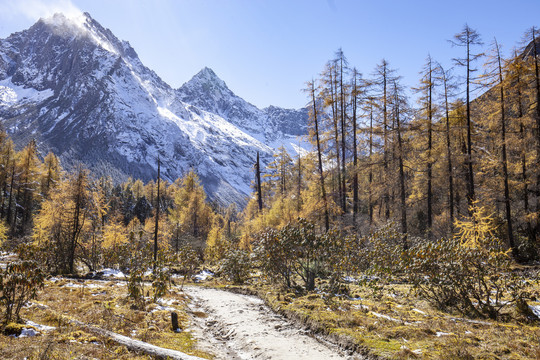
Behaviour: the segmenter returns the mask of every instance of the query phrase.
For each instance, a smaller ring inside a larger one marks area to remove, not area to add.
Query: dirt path
[[[216,355],[216,359],[304,359],[315,360],[338,359],[360,359],[360,357],[352,357],[341,354],[337,348],[325,343],[310,336],[303,330],[296,327],[281,316],[274,313],[257,297],[237,294],[219,290],[197,287],[185,287],[184,291],[194,299],[190,305],[192,312],[205,312],[206,317],[194,317],[194,326],[193,331],[201,348]]]

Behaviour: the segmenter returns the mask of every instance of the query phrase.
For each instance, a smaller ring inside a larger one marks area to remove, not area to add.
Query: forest
[[[316,77],[306,83],[305,93],[309,108],[309,141],[314,151],[293,156],[280,147],[269,167],[261,169],[258,159],[253,168],[253,195],[243,209],[234,204],[226,206],[208,200],[194,168],[172,184],[159,177],[147,183],[131,178],[119,185],[109,178],[97,178],[81,164],[66,171],[55,154],[40,155],[34,140],[18,151],[5,130],[0,133],[0,240],[4,251],[17,254],[18,260],[5,267],[0,279],[3,326],[18,320],[23,303],[36,296],[50,275],[83,276],[108,268],[121,270],[127,277],[127,297],[138,307],[145,307],[145,280],[150,281],[153,302],[168,293],[172,273],[183,274],[185,282],[202,269],[210,269],[223,283],[261,288],[277,285],[280,290],[267,301],[282,306],[300,306],[299,299],[314,299],[322,293],[326,306],[340,296],[380,297],[395,286],[409,286],[408,295],[426,302],[434,309],[468,318],[530,325],[531,338],[538,335],[537,316],[530,305],[539,295],[536,263],[539,259],[540,209],[540,111],[539,30],[530,28],[511,57],[505,58],[496,40],[485,46],[478,32],[466,26],[450,40],[457,56],[451,69],[446,69],[428,54],[414,89],[403,86],[398,71],[385,59],[365,76],[349,62],[340,48]],[[538,356],[540,350],[531,339],[521,349],[510,349],[524,358]],[[355,329],[356,322],[317,319],[333,328]],[[356,341],[385,356],[391,350],[365,339]],[[390,353],[415,357],[399,346]]]

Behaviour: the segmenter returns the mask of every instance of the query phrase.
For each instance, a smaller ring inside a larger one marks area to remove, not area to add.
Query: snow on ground
[[[436,336],[438,337],[445,336],[453,335],[452,333],[440,332],[436,332]]]
[[[411,310],[413,311],[423,315],[427,315],[424,311],[414,308]]]
[[[540,305],[529,305],[530,308],[533,313],[538,317],[540,317]]]
[[[30,321],[26,321],[26,325],[32,326],[38,330],[39,331],[48,332],[56,329],[56,327],[44,325],[38,324],[34,322]]]
[[[215,274],[212,272],[208,270],[204,270],[200,272],[200,273],[193,276],[194,281],[197,282],[205,281],[209,278],[213,277]]]
[[[76,283],[70,282],[68,283],[63,285],[62,287],[79,288],[100,288],[104,285],[92,283]]]
[[[177,309],[172,307],[160,305],[159,304],[155,304],[153,309],[149,312],[152,313],[158,311],[170,311],[172,312],[177,310]]]
[[[103,277],[123,278],[127,277],[126,276],[122,271],[114,269],[108,268],[101,270],[102,274],[103,272]]]
[[[402,323],[406,325],[409,325],[421,323],[420,321],[411,322],[407,322],[391,317],[387,315],[378,313],[373,311],[370,312],[370,313],[377,317],[387,319],[385,320],[390,320],[390,321]]]
[[[41,333],[31,328],[23,328],[19,337],[32,337],[36,336],[40,334]]]

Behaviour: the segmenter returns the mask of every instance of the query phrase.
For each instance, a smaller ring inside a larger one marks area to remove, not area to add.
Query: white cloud
[[[50,17],[56,13],[62,13],[68,17],[79,17],[83,12],[75,6],[70,0],[2,0],[0,3],[4,16],[23,16],[31,20],[35,21],[41,18],[46,18]]]

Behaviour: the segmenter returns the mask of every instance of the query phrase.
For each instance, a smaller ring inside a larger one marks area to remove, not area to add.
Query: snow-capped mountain
[[[220,78],[209,68],[204,68],[189,81],[176,91],[182,101],[196,106],[200,109],[219,115],[252,136],[265,143],[280,146],[284,139],[307,134],[307,109],[296,110],[284,109],[272,106],[261,110],[234,94]]]
[[[196,170],[211,197],[224,204],[232,202],[243,203],[249,194],[256,152],[260,151],[263,164],[268,164],[276,148],[282,145],[291,151],[298,150],[300,142],[297,136],[307,134],[307,111],[271,107],[261,110],[235,95],[211,69],[205,68],[179,89],[173,89],[152,71],[143,65],[128,42],[119,40],[86,13],[76,18],[68,18],[59,14],[47,19],[41,19],[29,29],[16,33],[0,41],[0,122],[19,146],[23,146],[34,138],[42,152],[52,150],[60,157],[64,166],[68,168],[77,162],[83,162],[98,175],[110,175],[117,181],[131,176],[148,180],[156,177],[157,156],[162,160],[162,177],[172,181],[191,168]]]

